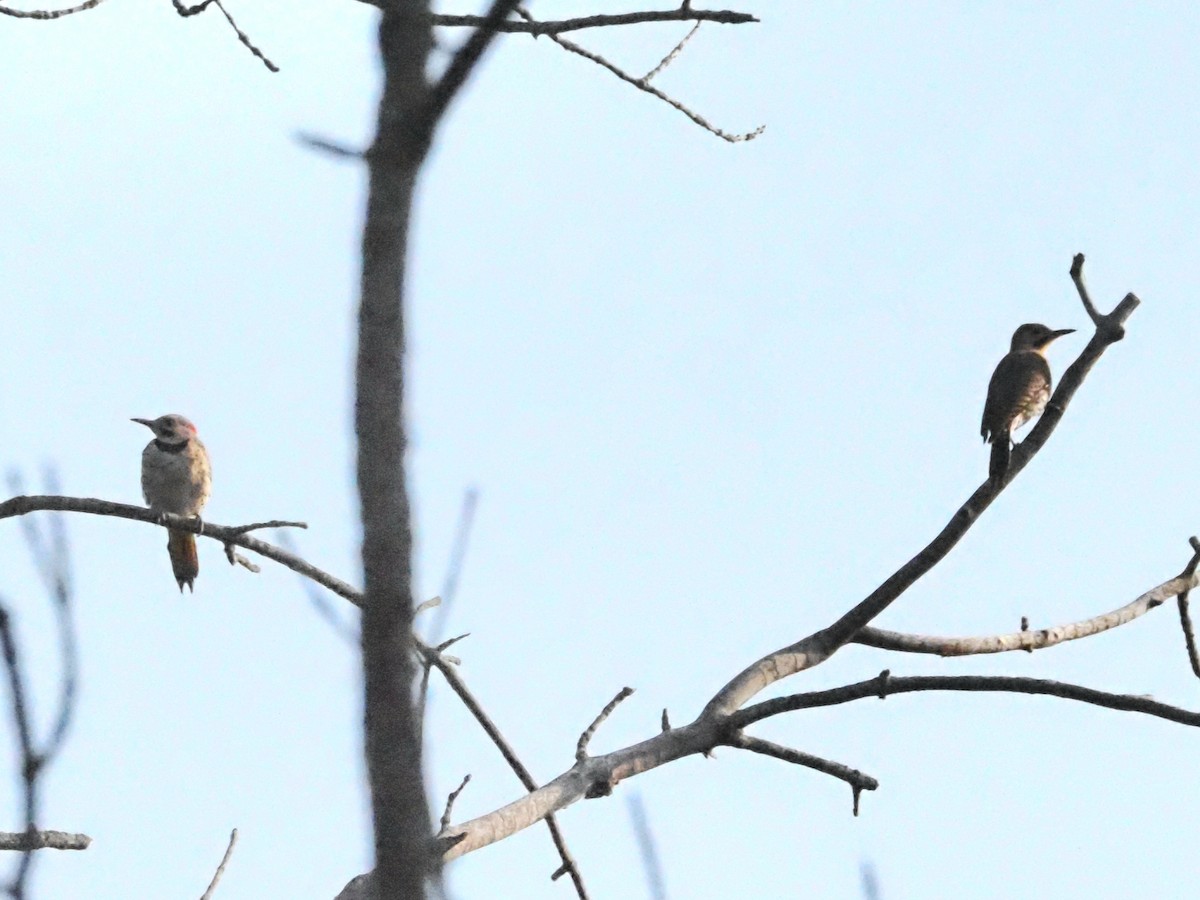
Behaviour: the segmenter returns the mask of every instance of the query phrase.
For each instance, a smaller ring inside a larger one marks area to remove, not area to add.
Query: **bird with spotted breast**
[[[1042,413],[1050,397],[1052,384],[1051,373],[1045,352],[1050,343],[1062,336],[1073,333],[1074,329],[1053,330],[1042,324],[1023,324],[1014,332],[1009,353],[1002,358],[990,380],[981,426],[983,440],[992,444],[989,468],[989,480],[999,483],[1007,471],[1010,460],[1012,433]]]
[[[135,418],[131,420],[149,427],[154,436],[142,453],[141,485],[145,501],[152,511],[199,518],[199,514],[209,498],[211,491],[211,468],[207,450],[198,437],[196,428],[186,417],[176,414],[167,414],[154,419]],[[192,533],[168,529],[168,550],[174,575],[181,593],[185,584],[191,592],[199,570],[195,537]]]

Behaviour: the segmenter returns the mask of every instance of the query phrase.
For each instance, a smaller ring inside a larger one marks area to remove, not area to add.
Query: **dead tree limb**
[[[1077,622],[1036,630],[1025,629],[1011,634],[976,637],[947,637],[900,633],[867,626],[855,635],[851,642],[890,651],[937,655],[945,657],[1008,652],[1022,650],[1030,652],[1086,637],[1127,624],[1156,608],[1172,597],[1178,597],[1182,605],[1189,591],[1200,583],[1195,564],[1197,553],[1181,574],[1147,591],[1128,604],[1110,612]]]

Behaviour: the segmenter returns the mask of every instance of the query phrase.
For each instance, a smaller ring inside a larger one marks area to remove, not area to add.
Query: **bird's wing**
[[[981,423],[981,434],[985,441],[991,442],[1006,431],[1025,395],[1030,374],[1035,368],[1038,361],[1044,362],[1038,354],[1026,352],[1009,352],[998,364],[991,379]]]

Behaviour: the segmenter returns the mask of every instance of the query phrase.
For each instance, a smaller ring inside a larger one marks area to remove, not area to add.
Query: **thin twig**
[[[642,83],[647,84],[676,59],[686,45],[699,29],[701,24],[700,21],[696,23],[683,38],[656,66],[640,79]]]
[[[548,35],[554,42],[570,52],[577,54],[605,68],[622,80],[656,97],[684,114],[695,123],[711,133],[729,142],[734,143],[751,140],[762,134],[766,126],[760,126],[752,131],[744,134],[731,134],[718,128],[686,106],[658,89],[645,80],[634,77],[612,63],[602,56],[587,50],[557,34],[552,33]],[[515,11],[529,23],[536,22],[527,11],[518,6]]]
[[[238,831],[235,827],[231,832],[227,847],[223,856],[216,870],[208,887],[200,899],[201,900],[211,900],[218,883],[223,875],[230,858],[238,837]]]
[[[440,830],[445,831],[450,825],[453,807],[455,802],[471,779],[471,776],[468,772],[464,777],[459,786],[448,795],[445,807],[440,822]]]
[[[365,151],[334,142],[325,138],[305,132],[301,132],[296,135],[297,141],[303,145],[336,157],[358,160],[362,160],[367,156]]]
[[[463,569],[478,502],[479,492],[475,487],[469,487],[464,494],[449,559],[440,596],[442,600],[430,628],[428,643],[438,644],[447,622],[451,608],[456,597],[459,583]]]
[[[230,529],[231,534],[239,535],[247,533],[254,530],[292,528],[307,529],[308,527],[307,523],[299,521],[272,520],[263,522],[253,523],[245,525],[235,526]]]
[[[336,634],[349,644],[358,645],[359,638],[358,628],[348,621],[332,607],[327,597],[313,581],[301,574],[299,578],[301,588],[312,607],[318,614],[333,630]],[[280,530],[276,536],[281,547],[293,556],[299,554],[289,532]]]
[[[48,539],[33,516],[23,517],[21,523],[24,538],[44,587],[54,606],[62,667],[58,706],[50,736],[41,751],[44,765],[48,765],[59,754],[73,717],[78,686],[79,654],[71,600],[73,596],[69,547],[63,516],[53,515],[47,521]],[[43,474],[48,490],[59,491],[58,474],[51,468]],[[8,479],[10,486],[18,492],[23,485],[19,472],[12,472]]]
[[[523,33],[535,35],[554,35],[581,29],[630,25],[646,23],[682,21],[709,22],[724,24],[738,24],[759,23],[759,19],[750,14],[726,10],[692,10],[686,2],[682,7],[666,10],[642,11],[618,14],[602,14],[556,21],[504,21],[496,26],[496,30],[505,33]],[[472,15],[433,14],[432,18],[435,25],[450,27],[477,27],[483,23],[483,17]]]
[[[35,750],[31,727],[24,675],[8,608],[0,597],[0,649],[8,679],[12,712],[21,764],[21,777],[24,799],[25,833],[29,839],[8,890],[13,900],[23,900],[28,876],[32,866],[38,808],[37,782],[44,760]]]
[[[273,73],[280,72],[279,67],[268,58],[261,51],[240,28],[225,8],[220,0],[204,0],[193,7],[188,7],[179,0],[172,0],[173,7],[181,17],[188,17],[200,14],[211,5],[215,5],[221,12],[234,31],[239,41]]]
[[[104,0],[85,0],[85,2],[73,7],[57,10],[44,11],[40,10],[27,11],[14,9],[4,6],[0,6],[0,14],[18,18],[38,20],[51,20],[89,10],[98,6]]]
[[[575,756],[577,762],[581,762],[588,758],[587,747],[598,727],[602,724],[621,702],[634,693],[634,689],[629,687],[623,687],[603,709],[581,735],[578,741]]]
[[[1181,627],[1184,634],[1186,649],[1193,673],[1200,679],[1200,654],[1198,654],[1194,630],[1189,611],[1189,591],[1185,590],[1178,597],[1178,605]],[[1200,562],[1200,539],[1193,535],[1189,542],[1194,552],[1192,557],[1184,571],[1184,575],[1188,576],[1190,580],[1194,577],[1197,567]]]
[[[1091,298],[1083,276],[1083,267],[1086,256],[1082,253],[1077,253],[1073,258],[1070,273],[1086,312],[1094,324],[1099,328],[1103,323],[1104,318],[1097,310]]]
[[[863,790],[877,790],[879,783],[875,778],[849,766],[746,734],[738,729],[729,740],[728,745],[816,770],[844,781],[851,786],[855,793],[854,816],[858,815],[858,793]]]
[[[662,869],[652,831],[640,793],[632,792],[627,799],[627,805],[640,855],[650,897],[654,900],[666,900],[667,894]]]

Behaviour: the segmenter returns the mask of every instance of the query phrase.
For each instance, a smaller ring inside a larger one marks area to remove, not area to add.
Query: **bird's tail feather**
[[[989,468],[989,478],[994,482],[1000,482],[1007,471],[1010,459],[1010,440],[1007,434],[1001,434],[993,437]]]
[[[199,572],[198,557],[194,535],[188,532],[169,530],[168,549],[172,565],[173,572],[181,593],[185,584],[189,589],[193,591],[193,583]]]

